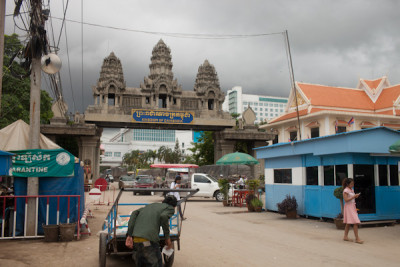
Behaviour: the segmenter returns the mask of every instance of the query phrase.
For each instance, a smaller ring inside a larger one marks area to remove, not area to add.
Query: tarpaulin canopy
[[[12,163],[11,157],[12,159],[13,154],[8,152],[2,151],[0,149],[0,175],[9,175],[9,174],[10,169],[12,165],[11,161]]]
[[[30,131],[30,126],[22,120],[18,120],[0,130],[0,150],[9,151],[13,151],[30,149],[29,141]],[[39,149],[59,149],[62,148],[48,138],[41,134],[40,135]]]

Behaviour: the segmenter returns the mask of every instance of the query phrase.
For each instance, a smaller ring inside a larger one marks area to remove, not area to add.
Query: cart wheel
[[[107,239],[107,235],[106,233],[102,233],[100,234],[99,247],[99,266],[101,267],[105,267],[106,265],[106,257]]]
[[[163,253],[164,263],[164,267],[172,267],[173,265],[174,260],[174,256],[175,252],[174,244],[173,242],[172,247],[174,250],[174,251],[170,257],[168,257],[164,254]]]

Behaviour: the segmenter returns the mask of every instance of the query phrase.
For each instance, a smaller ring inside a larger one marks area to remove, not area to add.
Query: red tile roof
[[[310,84],[298,83],[298,85],[303,92],[310,101],[312,105],[318,106],[322,106],[344,108],[374,110],[374,104],[368,96],[363,90],[357,89],[344,88]]]
[[[385,108],[392,107],[393,106],[393,102],[397,100],[397,99],[400,95],[400,85],[397,85],[383,89],[380,95],[375,104],[375,108],[376,110]]]
[[[380,79],[372,80],[367,80],[363,79],[364,82],[368,85],[370,89],[376,89],[378,87],[381,82],[383,78],[378,78]]]

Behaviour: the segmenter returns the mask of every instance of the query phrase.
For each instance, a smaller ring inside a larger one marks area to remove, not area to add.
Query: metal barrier
[[[76,220],[77,227],[77,240],[81,239],[80,238],[80,229],[79,225],[80,217],[80,195],[41,195],[39,196],[0,196],[0,200],[2,200],[2,210],[1,227],[1,231],[0,240],[5,239],[13,239],[36,238],[40,238],[45,236],[43,235],[38,235],[39,209],[39,199],[47,199],[46,210],[46,225],[48,225],[50,217],[50,199],[57,199],[56,225],[60,225],[60,198],[67,198],[67,219],[66,223],[70,223],[70,215],[71,211],[70,202],[71,198],[77,198],[77,222]],[[35,235],[31,236],[27,236],[26,229],[27,223],[28,199],[35,198],[36,200],[36,208],[35,231]],[[25,204],[23,226],[23,235],[16,235],[17,215],[17,199],[25,199]],[[7,200],[9,200],[12,199],[13,206],[12,208],[13,212],[12,221],[12,235],[8,236],[5,236],[6,213],[7,209],[11,211],[10,207],[6,207]],[[61,207],[61,211],[64,211],[65,207]]]

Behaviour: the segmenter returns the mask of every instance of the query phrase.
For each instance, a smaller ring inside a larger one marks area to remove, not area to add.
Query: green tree
[[[2,100],[0,114],[0,129],[10,124],[19,119],[21,119],[28,123],[29,123],[30,106],[30,78],[28,77],[20,79],[13,76],[10,69],[10,60],[15,53],[22,50],[23,46],[16,34],[6,35],[5,36],[4,60],[3,67]],[[52,119],[53,114],[51,110],[52,103],[52,99],[46,91],[41,90],[41,103],[40,107],[41,113],[41,124],[48,124],[51,117]],[[12,64],[13,71],[19,73],[24,73],[26,72],[20,64],[14,60]]]
[[[213,132],[211,131],[202,131],[197,143],[192,143],[193,147],[189,149],[194,153],[191,157],[187,159],[187,162],[194,163],[200,165],[210,165],[214,164],[214,141]]]

